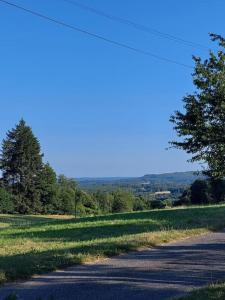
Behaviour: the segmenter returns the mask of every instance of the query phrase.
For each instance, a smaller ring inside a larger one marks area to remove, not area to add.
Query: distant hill
[[[90,190],[95,190],[99,189],[108,191],[119,187],[131,189],[135,191],[139,191],[145,187],[146,191],[151,192],[168,189],[172,191],[176,189],[184,189],[188,186],[198,178],[203,178],[203,175],[197,175],[192,170],[188,172],[179,172],[159,174],[147,174],[141,177],[123,177],[89,178],[80,178],[76,179],[78,183],[82,188]]]
[[[155,182],[153,181],[168,183],[168,182],[173,183],[189,184],[190,184],[198,178],[203,178],[203,176],[202,174],[198,175],[196,175],[196,173],[192,171],[188,171],[190,172],[176,172],[172,173],[156,174],[149,174],[145,175],[142,177],[139,178],[144,181],[148,181]]]

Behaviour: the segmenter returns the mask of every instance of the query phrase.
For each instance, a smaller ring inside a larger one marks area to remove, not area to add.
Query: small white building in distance
[[[158,192],[155,192],[154,194],[156,198],[160,199],[164,199],[168,198],[171,194],[171,192],[169,191],[162,191]]]

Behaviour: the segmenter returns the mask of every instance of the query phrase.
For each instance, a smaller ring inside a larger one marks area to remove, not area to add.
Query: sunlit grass
[[[131,250],[146,246],[151,247],[159,244],[221,228],[225,226],[225,205],[216,205],[218,206],[196,207],[139,212],[135,213],[119,214],[84,218],[75,220],[73,217],[43,216],[20,216],[0,215],[0,283],[14,280],[20,278],[26,278],[32,275],[49,271],[58,268],[80,263],[87,262],[114,255]]]
[[[208,286],[205,288],[194,291],[185,297],[183,297],[176,300],[224,300],[225,298],[225,283],[215,283],[217,284],[212,284]]]

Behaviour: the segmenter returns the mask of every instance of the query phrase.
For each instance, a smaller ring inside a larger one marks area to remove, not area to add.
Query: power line
[[[29,9],[26,8],[13,3],[5,0],[0,0],[0,2],[7,4],[9,6],[13,7],[30,14],[46,20],[65,27],[84,34],[106,42],[135,52],[141,54],[152,57],[159,60],[166,62],[171,63],[182,66],[188,68],[193,69],[193,67],[189,65],[182,63],[178,62],[178,61],[166,58],[141,49],[130,46],[126,44],[115,41],[108,38],[79,28],[64,22],[48,16],[37,12],[33,10]]]
[[[171,40],[175,42],[181,43],[187,46],[195,47],[203,49],[208,50],[209,48],[199,43],[198,43],[181,38],[174,35],[163,32],[139,23],[134,22],[128,19],[123,18],[113,15],[89,6],[73,0],[61,0],[63,1],[71,4],[78,7],[83,10],[91,12],[95,14],[120,23],[123,24],[134,27],[136,29],[150,34],[153,35],[159,36],[159,37]]]

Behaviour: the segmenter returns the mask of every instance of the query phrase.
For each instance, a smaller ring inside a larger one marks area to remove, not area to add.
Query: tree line
[[[176,206],[181,205],[200,205],[213,204],[224,203],[225,201],[225,180],[221,179],[213,180],[209,178],[210,179],[202,180],[196,180],[190,187],[185,190],[179,199],[179,200],[174,202],[175,207]]]
[[[91,193],[86,192],[79,188],[75,180],[62,175],[57,176],[50,164],[43,161],[43,155],[41,151],[40,143],[33,133],[31,127],[22,119],[12,130],[8,131],[6,137],[2,143],[0,163],[0,167],[2,174],[0,181],[0,213],[40,214],[73,214],[80,216],[122,212],[136,210],[149,209],[148,201],[140,196],[135,196],[130,192],[121,188],[111,192],[104,192],[98,191]]]

